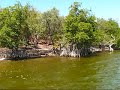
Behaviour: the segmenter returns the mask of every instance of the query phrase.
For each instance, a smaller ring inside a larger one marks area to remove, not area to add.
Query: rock
[[[63,48],[61,54],[60,52],[60,56],[68,56],[68,53],[66,48]]]

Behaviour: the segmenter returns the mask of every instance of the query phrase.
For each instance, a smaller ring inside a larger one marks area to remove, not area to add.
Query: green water
[[[120,52],[115,52],[111,53],[107,52],[109,53],[104,53],[100,54],[97,56],[95,56],[87,58],[75,58],[55,57],[43,58],[27,60],[19,61],[1,61],[0,64],[0,89],[120,89]]]

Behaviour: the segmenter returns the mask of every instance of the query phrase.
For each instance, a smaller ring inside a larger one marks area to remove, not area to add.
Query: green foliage
[[[119,26],[117,22],[116,21],[111,19],[107,20],[102,19],[98,19],[97,21],[98,25],[98,29],[104,30],[106,34],[112,35],[111,34],[115,36],[116,36],[119,31]]]
[[[97,22],[98,26],[97,24],[97,28],[99,31],[98,36],[102,35],[101,38],[100,42],[103,44],[106,44],[110,42],[113,43],[119,42],[117,40],[119,39],[120,31],[118,23],[114,20],[111,19],[107,20],[102,19],[98,19]]]
[[[19,2],[18,4],[16,4],[13,6],[5,8],[0,12],[0,37],[1,37],[0,40],[0,45],[4,47],[13,48],[11,49],[16,49],[21,45],[27,44],[29,37],[30,34],[26,20],[27,20],[27,11],[29,10],[29,6],[27,6],[27,5],[23,7]]]
[[[118,39],[117,42],[117,47],[120,48],[120,39]]]
[[[64,28],[65,35],[68,41],[74,43],[79,43],[84,46],[91,45],[92,45],[92,43],[96,40],[94,40],[95,38],[93,37],[94,35],[95,30],[96,32],[96,25],[95,18],[96,20],[95,16],[91,15],[90,12],[90,11],[81,8],[81,4],[80,4],[77,2],[76,2],[71,6],[69,14],[66,18]]]
[[[53,43],[57,41],[62,37],[61,35],[63,26],[64,18],[60,16],[59,15],[59,11],[55,8],[52,9],[48,11],[43,13],[43,14],[35,10],[34,8],[27,4],[28,5],[22,6],[19,2],[13,6],[7,7],[8,8],[3,8],[0,13],[0,46],[5,47],[7,47],[13,49],[17,48],[16,49],[20,46],[28,45],[29,43],[33,41],[36,45],[39,39],[45,39],[45,38],[49,40]]]
[[[41,13],[37,11],[31,6],[28,4],[24,6],[22,6],[19,2],[13,6],[8,7],[6,8],[0,9],[0,46],[3,47],[7,47],[12,49],[16,49],[22,46],[28,45],[31,42],[33,42],[36,46],[39,41],[39,39],[43,39],[49,41],[49,43],[54,45],[60,43],[71,43],[81,47],[89,47],[93,45],[95,45],[113,43],[117,44],[117,47],[120,47],[120,29],[118,24],[115,20],[111,19],[106,20],[104,19],[97,19],[96,21],[96,18],[93,14],[92,16],[91,10],[88,10],[81,7],[82,4],[77,2],[73,2],[75,3],[70,7],[69,15],[65,17],[63,17],[59,15],[59,11],[55,8],[54,8],[43,13]]]
[[[31,8],[31,11],[30,9],[28,13],[29,15],[27,19],[27,21],[30,31],[33,35],[33,36],[36,35],[40,36],[41,35],[43,31],[42,32],[43,28],[42,30],[43,26],[42,28],[42,22],[43,18],[42,20],[42,15],[39,11],[39,13],[33,8]]]
[[[51,40],[49,41],[53,44],[60,39],[62,31],[63,26],[63,22],[64,18],[60,16],[59,15],[59,11],[55,8],[52,9],[43,13],[43,22],[44,32],[44,36],[47,40]]]

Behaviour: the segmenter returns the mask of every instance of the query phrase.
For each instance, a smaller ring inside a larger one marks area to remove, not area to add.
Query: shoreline
[[[0,61],[7,60],[20,60],[27,59],[36,58],[47,57],[51,56],[56,57],[54,56],[67,57],[71,57],[73,56],[65,55],[61,56],[55,53],[54,54],[54,50],[46,49],[29,49],[23,50],[22,49],[18,50],[19,51],[12,53],[9,49],[8,51],[6,50],[7,51],[3,50],[0,54]],[[89,55],[92,56],[98,54],[96,53],[108,52],[108,50],[103,50],[105,51],[99,50],[93,52]],[[82,57],[87,57],[85,56],[79,56]],[[62,52],[61,50],[61,52],[60,55]],[[115,51],[117,51],[116,49]]]

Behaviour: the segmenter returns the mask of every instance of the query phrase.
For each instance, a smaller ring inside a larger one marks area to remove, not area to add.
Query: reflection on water
[[[0,64],[0,88],[3,89],[120,89],[120,56],[119,58],[120,52],[114,52],[112,53],[104,53],[100,54],[97,56],[86,58],[73,58],[59,57],[55,57],[43,58],[27,60],[19,61],[1,61]]]

